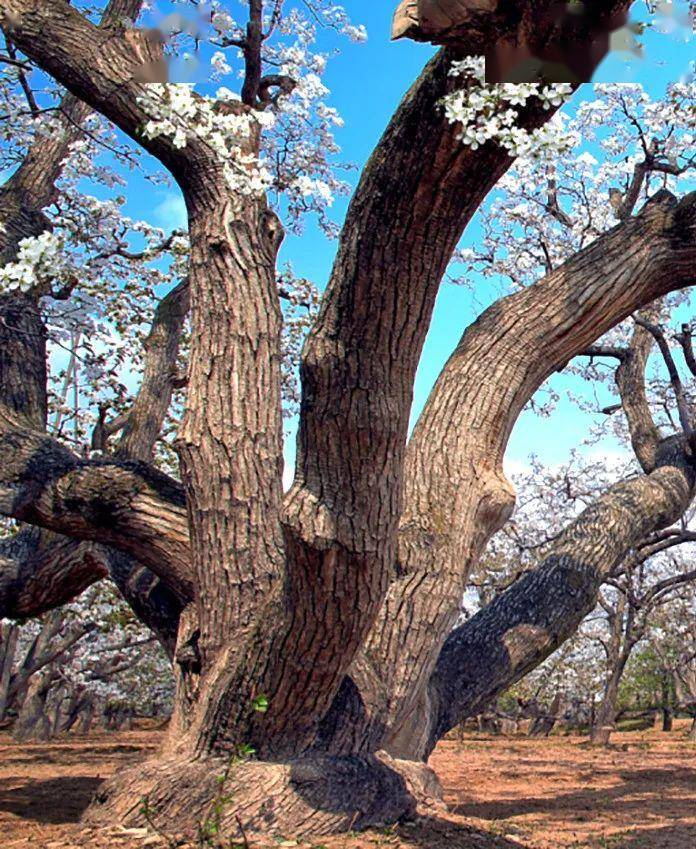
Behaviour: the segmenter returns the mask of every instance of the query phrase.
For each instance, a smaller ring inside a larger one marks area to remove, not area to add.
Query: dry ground
[[[618,734],[610,750],[593,749],[580,737],[556,737],[539,741],[521,737],[495,738],[469,734],[460,741],[443,741],[431,760],[443,783],[450,813],[438,820],[426,819],[388,831],[314,841],[313,849],[389,849],[624,849],[694,849],[696,845],[696,744],[685,741],[686,723],[678,723],[671,735],[655,731]],[[156,849],[165,845],[154,835],[115,828],[106,832],[87,831],[76,822],[101,780],[123,766],[137,761],[157,746],[159,733],[148,729],[122,733],[98,733],[87,738],[73,737],[48,744],[18,745],[6,734],[0,734],[0,849],[61,849],[89,847],[96,849]],[[276,845],[297,846],[290,840]]]

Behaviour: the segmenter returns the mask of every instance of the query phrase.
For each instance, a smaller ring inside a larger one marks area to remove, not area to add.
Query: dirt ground
[[[610,750],[596,750],[579,737],[553,737],[545,741],[475,735],[441,743],[431,761],[443,784],[450,812],[436,820],[429,818],[388,830],[299,843],[288,839],[275,845],[336,849],[371,849],[375,847],[402,849],[606,849],[694,849],[696,845],[696,744],[684,740],[687,723],[679,721],[671,734],[654,731],[617,734]],[[74,847],[138,849],[165,845],[157,836],[143,830],[89,831],[79,825],[79,818],[101,780],[126,765],[139,761],[158,745],[159,733],[148,729],[122,733],[99,733],[86,738],[72,737],[48,744],[17,745],[7,734],[0,734],[0,849],[68,849]]]

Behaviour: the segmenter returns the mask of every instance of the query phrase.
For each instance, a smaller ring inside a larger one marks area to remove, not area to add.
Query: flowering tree
[[[562,633],[530,622],[551,596],[535,590],[509,619],[491,612],[497,635],[484,628],[477,648],[499,652],[486,667],[454,626],[466,580],[488,538],[508,518],[515,498],[501,468],[505,445],[517,415],[547,376],[646,303],[690,284],[694,257],[695,203],[663,189],[533,284],[492,306],[466,332],[446,366],[409,441],[407,431],[414,376],[438,288],[464,227],[518,152],[533,147],[568,89],[525,88],[512,99],[503,90],[478,98],[473,56],[483,54],[492,32],[513,33],[521,18],[511,6],[483,13],[467,38],[437,54],[408,92],[361,176],[341,231],[334,269],[302,349],[297,469],[291,489],[282,495],[281,300],[275,254],[299,207],[319,213],[333,191],[321,158],[306,152],[306,110],[314,102],[310,141],[336,119],[321,102],[305,56],[288,58],[283,43],[308,40],[303,8],[330,27],[356,34],[334,5],[250,2],[242,25],[218,8],[205,32],[176,23],[174,40],[206,41],[224,53],[214,63],[225,74],[228,51],[242,54],[240,91],[197,92],[167,83],[163,36],[108,20],[99,27],[64,0],[4,0],[1,22],[15,48],[159,160],[177,182],[187,203],[189,252],[185,286],[192,307],[184,414],[176,437],[180,480],[152,466],[152,448],[166,414],[153,381],[173,392],[172,345],[155,346],[117,447],[102,438],[99,457],[82,457],[45,432],[44,327],[34,288],[5,295],[0,433],[8,460],[0,475],[0,504],[5,515],[61,536],[70,554],[35,567],[82,582],[95,572],[82,546],[155,575],[179,615],[166,619],[178,685],[166,754],[112,779],[92,810],[94,818],[139,819],[144,795],[161,821],[194,831],[215,793],[222,765],[253,747],[257,758],[235,769],[230,790],[252,829],[341,830],[400,817],[436,789],[423,760],[442,733],[470,709],[463,669],[478,676],[481,698],[545,656]],[[580,517],[541,573],[552,573],[557,599],[578,598],[578,585],[599,561],[621,559],[637,535],[671,524],[692,497],[693,476],[678,439],[657,445],[643,476],[601,499],[589,519]],[[634,528],[619,509],[627,489],[646,494]],[[533,5],[548,42],[568,35],[552,25],[553,3]],[[18,586],[32,570],[26,544],[11,565]],[[180,338],[163,314],[155,315],[150,337]],[[235,810],[221,812],[221,826],[236,832]],[[468,133],[461,121],[482,123],[482,136]],[[288,161],[277,155],[283,133],[288,137]],[[599,18],[627,4],[612,2]]]
[[[172,693],[172,678],[167,657],[151,632],[140,624],[111,587],[103,583],[91,588],[76,601],[22,626],[9,622],[1,623],[3,645],[0,700],[0,722],[15,718],[13,733],[20,739],[35,738],[42,739],[77,728],[82,732],[88,731],[92,721],[118,708],[122,715],[131,716],[136,712],[153,714],[167,712]]]

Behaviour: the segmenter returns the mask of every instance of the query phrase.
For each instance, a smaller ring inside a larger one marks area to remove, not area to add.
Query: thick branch
[[[0,513],[75,538],[113,545],[149,567],[173,587],[183,600],[192,597],[187,519],[184,495],[180,484],[142,463],[132,461],[84,460],[76,456],[55,439],[25,426],[19,418],[0,406],[0,453],[4,460],[0,473]]]
[[[0,618],[30,618],[54,609],[76,598],[88,587],[107,576],[113,581],[138,618],[153,631],[171,658],[174,650],[181,603],[174,592],[150,571],[125,554],[98,544],[71,539],[42,529],[26,527],[12,537],[0,541]]]
[[[0,617],[21,618],[35,616],[66,603],[74,598],[90,585],[108,575],[108,567],[99,546],[92,543],[84,543],[39,529],[26,527],[11,537],[0,541]]]
[[[141,384],[136,398],[125,423],[116,453],[116,457],[146,460],[151,460],[153,449],[160,432],[169,407],[176,377],[176,368],[182,330],[189,307],[189,282],[185,280],[178,284],[158,305],[149,335],[145,341],[145,365]]]
[[[540,564],[449,636],[439,658],[428,690],[435,717],[428,745],[428,751],[445,731],[473,713],[540,663],[575,631],[581,621],[596,605],[599,588],[618,562],[649,533],[668,526],[681,517],[693,499],[695,474],[682,439],[671,438],[661,445],[656,470],[649,474],[617,484],[579,516],[552,544]]]
[[[625,358],[620,364],[615,373],[615,380],[621,401],[621,405],[627,420],[633,450],[643,470],[648,473],[654,469],[656,453],[661,437],[650,410],[645,387],[645,371],[648,357],[653,346],[653,336],[644,328],[637,324],[633,332],[632,338]]]
[[[376,681],[380,695],[370,710],[376,733],[381,735],[420,699],[438,652],[455,621],[468,574],[491,534],[500,528],[511,511],[515,498],[502,470],[502,458],[512,428],[525,403],[553,371],[634,310],[671,290],[692,284],[696,256],[696,193],[678,202],[669,192],[659,192],[637,217],[612,229],[538,283],[491,306],[465,333],[436,384],[410,440],[405,464],[404,503],[400,525],[397,578],[392,584],[361,658],[350,672],[356,682],[372,692]]]
[[[302,397],[295,482],[285,501],[291,593],[298,621],[315,621],[317,651],[324,666],[313,667],[302,652],[288,651],[289,657],[298,656],[298,668],[288,672],[301,681],[307,698],[314,698],[310,681],[315,669],[328,682],[327,664],[332,663],[331,685],[324,690],[329,698],[371,623],[383,596],[394,560],[403,464],[414,377],[439,286],[460,234],[490,189],[512,163],[506,151],[491,142],[475,152],[461,144],[456,126],[449,123],[438,103],[454,82],[448,73],[455,55],[443,51],[429,63],[401,104],[368,163],[350,205],[332,273],[317,320],[305,344],[301,369]],[[521,118],[526,128],[540,126],[551,114],[533,104]],[[302,696],[296,703],[308,727],[311,721]],[[327,704],[313,702],[311,713],[316,716]],[[316,611],[322,609],[324,624],[316,622]]]

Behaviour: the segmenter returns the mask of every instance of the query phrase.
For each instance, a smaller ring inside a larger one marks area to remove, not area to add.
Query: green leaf
[[[252,702],[252,706],[254,710],[258,712],[263,713],[267,712],[269,705],[267,697],[260,695],[255,698]]]

